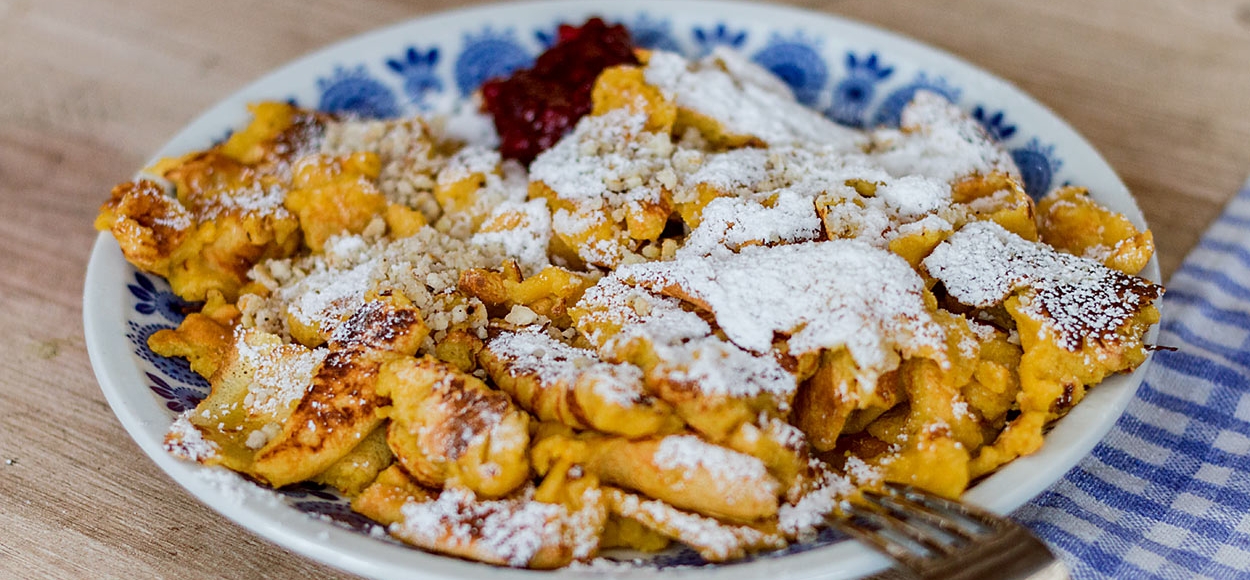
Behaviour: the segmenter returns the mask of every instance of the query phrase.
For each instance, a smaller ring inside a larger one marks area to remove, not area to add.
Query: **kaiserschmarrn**
[[[183,357],[212,384],[211,394],[171,426],[165,447],[180,458],[230,469],[275,488],[308,480],[335,487],[394,537],[423,549],[503,566],[553,568],[590,561],[612,547],[655,552],[679,541],[713,562],[810,539],[841,501],[884,482],[904,482],[955,498],[978,478],[1043,445],[1043,431],[1103,379],[1142,364],[1162,287],[1136,276],[1153,254],[1152,237],[1075,186],[1059,188],[1036,203],[1026,194],[1012,157],[968,115],[936,94],[918,91],[895,128],[851,129],[801,105],[783,82],[731,50],[718,49],[698,61],[663,51],[618,50],[624,30],[595,21],[567,30],[534,69],[488,83],[476,103],[495,118],[501,141],[465,143],[438,117],[380,120],[347,119],[275,102],[255,104],[252,123],[216,146],[157,163],[141,179],[116,186],[96,221],[137,268],[165,277],[179,297],[202,305],[176,329],[156,332],[148,344],[160,355]],[[558,133],[526,133],[524,107],[570,115]]]

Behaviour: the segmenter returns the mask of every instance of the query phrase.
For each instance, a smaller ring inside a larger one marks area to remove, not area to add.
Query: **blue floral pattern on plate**
[[[788,36],[773,34],[766,46],[754,54],[752,61],[769,70],[788,84],[799,101],[809,106],[816,105],[824,90],[829,78],[828,67],[820,53],[818,41],[799,32]]]
[[[670,21],[663,19],[654,19],[645,13],[641,13],[626,25],[636,46],[648,49],[676,52],[684,52],[673,35]]]
[[[874,116],[872,125],[890,127],[898,127],[903,109],[913,98],[917,92],[923,90],[939,94],[954,103],[958,103],[961,91],[949,85],[945,78],[939,77],[930,78],[926,73],[920,71],[912,81],[894,90],[887,95],[879,106]]]
[[[455,61],[454,74],[456,84],[462,95],[469,95],[478,89],[484,82],[493,78],[506,76],[515,70],[528,67],[533,61],[533,55],[517,41],[514,29],[495,31],[488,27],[476,33],[465,33],[463,49]]]
[[[165,406],[176,413],[181,413],[194,408],[207,396],[208,387],[207,383],[201,386],[175,381],[167,381],[161,376],[149,372],[144,374],[152,383],[149,388],[156,394],[166,400]]]
[[[158,314],[170,322],[181,323],[187,312],[198,310],[199,305],[185,301],[167,289],[158,288],[150,276],[138,272],[134,273],[135,283],[127,286],[129,291],[138,301],[134,308],[141,314]]]
[[[847,51],[844,61],[848,74],[835,85],[832,104],[826,112],[826,116],[839,123],[861,129],[865,123],[864,115],[876,94],[877,86],[889,78],[894,72],[894,68],[883,64],[876,53],[858,54]]]
[[[386,118],[395,117],[401,114],[401,109],[392,90],[369,74],[363,64],[353,68],[337,67],[330,76],[319,79],[318,84],[321,94],[317,108],[325,112],[352,115],[364,118]]]
[[[981,124],[989,135],[998,141],[1003,142],[1009,139],[1015,134],[1017,130],[1015,126],[1007,123],[1004,111],[990,113],[982,106],[978,105],[972,111],[971,116]]]
[[[1062,168],[1062,161],[1055,156],[1054,146],[1043,145],[1037,138],[1033,138],[1026,145],[1008,150],[1020,171],[1025,191],[1034,199],[1038,200],[1051,190],[1055,174]],[[1000,142],[1007,143],[1017,132],[1017,126],[1008,123],[1005,110],[991,113],[983,106],[977,105],[970,115],[978,121],[993,138]]]
[[[554,24],[548,29],[539,29],[534,31],[534,39],[538,42],[540,49],[544,51],[556,44],[558,37],[558,28],[559,24]]]
[[[338,501],[297,501],[291,504],[293,508],[310,515],[319,516],[358,532],[367,534],[382,525],[356,512],[352,511],[349,503],[340,500]]]
[[[1025,146],[1011,149],[1010,153],[1014,161],[1020,170],[1026,190],[1033,199],[1039,199],[1052,189],[1055,176],[1062,167],[1063,161],[1055,156],[1055,145],[1045,145],[1035,136]]]
[[[309,481],[305,481],[283,487],[277,490],[281,494],[292,499],[309,500],[319,499],[330,501],[336,501],[341,499],[341,495],[332,488],[324,484]]]
[[[439,49],[435,47],[423,51],[414,46],[409,46],[400,57],[387,59],[386,64],[389,69],[403,77],[403,89],[408,98],[420,109],[428,109],[427,98],[428,93],[435,93],[443,91],[443,81],[438,75],[436,69],[440,56]]]
[[[148,344],[148,339],[159,330],[172,329],[173,325],[158,322],[145,324],[138,323],[132,320],[127,322],[129,330],[127,336],[135,349],[135,354],[155,366],[164,376],[177,383],[195,388],[208,389],[208,382],[202,377],[192,371],[186,359],[179,357],[170,358],[161,356],[152,351]]]
[[[842,51],[831,56],[822,51],[821,42],[798,31],[772,31],[760,47],[750,43],[761,36],[717,18],[690,26],[685,37],[676,33],[672,21],[641,12],[622,20],[642,47],[682,51],[678,38],[689,38],[690,57],[698,57],[721,45],[743,50],[757,63],[778,75],[793,89],[799,101],[811,105],[826,103],[825,114],[834,121],[857,127],[898,125],[902,109],[919,90],[930,90],[958,103],[962,91],[942,77],[919,70],[907,71],[910,80],[898,84],[900,66],[883,50]],[[415,45],[397,46],[382,62],[334,67],[316,80],[318,110],[367,118],[389,118],[432,108],[431,99],[453,84],[462,96],[470,95],[487,80],[530,65],[535,56],[512,28],[498,30],[488,27],[462,32],[463,46]],[[194,408],[210,391],[209,383],[191,370],[185,359],[158,357],[146,344],[153,332],[173,327],[198,306],[178,299],[163,280],[134,271],[134,282],[127,285],[132,302],[126,323],[134,355],[143,361],[149,388],[173,415]],[[981,103],[970,112],[992,136],[1005,144],[1021,171],[1028,193],[1037,199],[1052,187],[1063,165],[1054,148],[1035,137],[1022,137],[1022,128],[1010,123],[1006,113]],[[351,511],[346,499],[331,487],[307,482],[276,490],[279,496],[294,509],[366,534],[377,533],[375,523]],[[681,547],[650,557],[649,565],[659,568],[708,565],[694,550]],[[825,530],[814,540],[743,560],[780,557],[840,542],[846,538],[834,530]],[[526,32],[530,42],[544,48],[555,42],[558,22]],[[841,77],[831,78],[831,63],[840,63],[845,70]],[[369,64],[391,73],[382,79],[371,75]]]
[[[698,49],[699,55],[704,55],[711,52],[717,45],[737,49],[741,48],[747,40],[748,32],[744,29],[731,29],[724,21],[710,27],[695,26],[692,30],[692,36]]]

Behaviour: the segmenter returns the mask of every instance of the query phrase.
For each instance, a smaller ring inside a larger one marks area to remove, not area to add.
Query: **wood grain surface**
[[[0,319],[12,324],[0,332],[0,578],[230,578],[343,577],[339,573],[261,540],[205,508],[165,477],[128,437],[104,401],[87,360],[81,325],[82,278],[95,233],[90,223],[113,183],[124,180],[165,140],[201,110],[270,69],[319,46],[386,24],[461,4],[447,0],[214,0],[0,0]],[[869,22],[937,45],[1012,81],[1056,111],[1092,141],[1133,190],[1154,231],[1165,276],[1169,275],[1250,172],[1250,0],[944,0],[842,0],[799,4]]]

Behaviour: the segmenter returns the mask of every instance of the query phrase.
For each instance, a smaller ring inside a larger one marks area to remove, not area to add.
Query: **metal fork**
[[[844,500],[839,507],[842,513],[829,516],[829,524],[886,554],[920,578],[938,580],[1026,579],[1033,580],[1065,580],[1069,578],[1066,568],[1043,543],[1024,528],[1008,519],[969,505],[946,499],[913,487],[887,483],[884,493],[866,491],[856,500]]]

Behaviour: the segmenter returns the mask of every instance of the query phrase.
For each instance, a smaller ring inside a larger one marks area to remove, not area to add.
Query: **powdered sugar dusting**
[[[438,185],[443,186],[449,185],[468,178],[476,174],[484,175],[497,172],[502,161],[502,157],[499,152],[491,148],[478,145],[468,145],[450,157],[437,176],[436,181]]]
[[[456,461],[466,450],[478,448],[489,442],[492,452],[499,453],[525,445],[529,442],[523,437],[509,436],[508,427],[504,422],[512,404],[506,394],[498,391],[467,388],[464,381],[447,372],[434,384],[429,399],[434,403],[427,406],[423,425],[418,434],[426,454],[441,461]]]
[[[615,273],[602,279],[585,293],[576,308],[587,310],[578,320],[578,326],[605,358],[612,359],[619,350],[625,350],[637,340],[647,344],[662,361],[650,371],[669,380],[686,383],[685,387],[710,396],[739,398],[771,395],[783,408],[788,405],[796,389],[796,379],[769,354],[756,354],[713,336],[711,326],[695,313],[684,310],[678,300],[626,284]],[[605,327],[616,327],[616,333],[606,337],[602,334]]]
[[[209,486],[220,496],[235,505],[254,504],[260,504],[275,507],[287,507],[280,497],[275,491],[263,487],[245,479],[233,471],[218,467],[207,467],[195,469],[195,479]]]
[[[571,390],[584,377],[591,380],[595,387],[595,392],[605,400],[622,407],[635,406],[650,399],[642,389],[642,370],[632,365],[601,362],[593,351],[573,347],[552,338],[545,332],[536,329],[516,332],[503,332],[490,340],[486,347],[496,355],[508,361],[509,369],[513,374],[534,374],[543,384],[552,386],[559,385]]]
[[[585,292],[575,308],[587,311],[578,321],[578,327],[593,344],[600,345],[600,353],[610,353],[617,345],[626,343],[635,338],[641,338],[658,345],[677,345],[695,338],[709,336],[712,331],[711,326],[696,314],[682,309],[680,301],[626,284],[616,272],[601,279]],[[602,327],[619,326],[619,332],[612,336],[602,335]]]
[[[870,465],[857,456],[848,456],[845,461],[844,468],[855,484],[859,486],[872,486],[879,485],[884,479],[884,475],[879,468]]]
[[[789,85],[771,71],[748,59],[744,53],[724,45],[718,45],[713,48],[708,58],[732,77],[742,83],[749,84],[782,97],[793,100],[795,96]]]
[[[288,192],[282,187],[278,186],[265,187],[257,183],[249,187],[240,187],[227,190],[216,191],[211,197],[196,197],[191,202],[196,220],[209,221],[224,215],[249,216],[264,216],[289,219],[294,217],[284,206],[284,201]]]
[[[785,504],[780,507],[778,514],[778,528],[789,537],[807,540],[813,539],[816,533],[825,526],[825,520],[835,509],[841,501],[854,495],[858,490],[848,477],[834,472],[818,460],[812,460],[821,475],[819,482],[792,504]]]
[[[607,512],[602,490],[596,487],[589,487],[582,495],[580,499],[582,508],[567,515],[565,521],[566,541],[572,544],[572,554],[575,561],[585,561],[592,557],[598,550],[600,544],[601,534],[600,530],[605,523]]]
[[[815,197],[852,179],[872,183],[884,183],[894,178],[869,157],[856,151],[844,151],[832,146],[806,144],[770,147],[766,149],[748,147],[715,153],[705,153],[680,150],[674,156],[674,165],[679,171],[681,188],[692,188],[701,184],[711,186],[723,194],[760,199],[775,194],[778,189],[789,188],[802,196]]]
[[[614,510],[623,517],[637,520],[649,527],[657,528],[698,550],[704,558],[714,561],[721,561],[740,556],[748,549],[762,547],[782,547],[785,540],[747,526],[735,526],[724,524],[715,519],[681,511],[659,500],[646,500],[634,494],[628,494],[616,489],[610,489],[609,494],[614,506]]]
[[[770,149],[747,147],[724,152],[707,154],[696,150],[682,150],[674,155],[675,167],[682,171],[682,185],[686,188],[692,188],[700,184],[709,185],[722,192],[737,195],[750,195],[755,193],[774,172],[772,157],[775,153]]]
[[[873,132],[874,149],[873,158],[895,176],[921,175],[945,181],[950,181],[972,174],[987,174],[995,171],[1019,177],[1020,173],[1009,153],[989,136],[976,120],[970,117],[939,94],[923,90],[917,92],[912,102],[904,108],[901,119],[902,130],[882,129]]]
[[[514,206],[525,201],[529,185],[527,170],[513,159],[501,161],[499,152],[477,146],[468,146],[452,156],[437,177],[438,184],[447,197],[443,213],[434,224],[435,228],[457,239],[469,239],[501,205],[508,204]]]
[[[768,479],[769,475],[763,463],[757,458],[709,443],[694,435],[674,435],[663,438],[652,459],[656,466],[662,469],[690,471],[701,470],[712,474],[718,481],[760,481]]]
[[[390,526],[390,533],[420,546],[459,553],[472,553],[508,566],[523,567],[546,545],[558,544],[562,537],[560,520],[566,510],[557,505],[521,499],[505,500],[478,500],[471,491],[459,488],[447,488],[433,501],[406,503],[401,510],[404,520]]]
[[[547,472],[494,500],[481,499],[453,474],[433,499],[408,499],[399,522],[378,530],[432,551],[509,567],[553,566],[594,560],[610,513],[692,546],[710,562],[814,539],[844,500],[884,481],[882,468],[906,449],[926,450],[905,434],[872,464],[847,453],[840,473],[816,457],[790,406],[823,351],[852,356],[856,383],[846,383],[839,358],[834,389],[869,393],[906,358],[925,358],[949,369],[948,355],[970,365],[1000,336],[1028,351],[1036,339],[969,319],[1002,325],[1000,305],[1014,296],[1013,316],[1043,321],[1041,336],[1073,351],[1089,342],[1136,341],[1122,328],[1163,294],[1159,286],[1023,239],[980,217],[1027,203],[1013,158],[977,121],[937,94],[920,90],[902,112],[900,128],[862,131],[840,126],[799,102],[785,81],[731,48],[718,47],[696,62],[665,51],[648,51],[640,73],[679,111],[676,126],[659,128],[654,108],[645,100],[587,117],[527,167],[499,156],[499,138],[476,95],[449,117],[370,121],[317,119],[316,138],[293,146],[271,175],[170,205],[152,224],[184,232],[217,218],[281,219],[302,227],[285,205],[293,163],[321,163],[352,152],[372,152],[381,166],[378,178],[359,181],[384,193],[389,207],[357,233],[331,235],[319,253],[293,248],[297,256],[256,263],[241,297],[225,387],[246,386],[244,397],[221,412],[243,415],[243,427],[206,409],[181,414],[165,434],[165,450],[183,459],[212,463],[239,443],[256,452],[280,435],[330,352],[363,355],[409,331],[424,339],[416,354],[463,354],[438,347],[464,347],[481,358],[472,378],[449,370],[430,380],[414,424],[391,424],[411,429],[422,461],[437,467],[472,454],[535,453],[534,473],[547,449],[528,447],[550,427],[575,433],[554,462],[575,461],[564,479]],[[567,311],[567,288],[539,289],[507,308],[498,308],[493,287],[459,286],[462,271],[493,268],[513,282],[512,260],[527,279],[556,263],[598,281]],[[600,437],[636,444],[670,492],[588,469],[601,457],[583,443]],[[223,469],[199,470],[201,479],[234,502],[281,504],[280,496]],[[926,437],[947,436],[955,423],[979,420],[979,411],[957,392],[946,416],[915,427]],[[769,514],[696,508],[697,482],[715,481],[726,504],[762,501]],[[994,172],[1013,177],[995,193],[953,202],[952,182]],[[588,473],[730,520],[755,522],[739,526],[584,479]],[[569,481],[587,485],[583,496],[551,504],[534,499]],[[501,476],[505,461],[480,461],[475,473],[485,479]],[[968,315],[933,310],[957,300],[980,310]],[[422,212],[428,227],[410,220],[397,206]],[[1114,249],[1095,245],[1085,256],[1103,260]],[[919,268],[908,264],[945,238]],[[591,570],[617,568],[595,559]],[[903,372],[908,387],[922,377]]]
[[[848,151],[858,149],[865,140],[860,133],[837,124],[797,102],[792,95],[778,90],[775,83],[759,81],[767,72],[741,58],[726,58],[726,51],[717,52],[693,64],[675,53],[654,50],[644,71],[647,83],[658,87],[680,107],[695,111],[718,122],[730,134],[754,137],[771,146],[801,143],[828,144]]]
[[[530,166],[530,180],[542,182],[561,198],[584,203],[606,202],[612,208],[621,207],[630,202],[660,202],[660,188],[649,178],[669,164],[672,147],[667,135],[649,133],[644,130],[647,118],[643,112],[620,107],[598,116],[583,117],[572,132],[538,156]]]
[[[850,186],[834,187],[817,199],[816,203],[821,208],[826,234],[831,238],[859,239],[878,247],[886,247],[889,242],[899,237],[933,231],[950,231],[959,219],[958,213],[951,205],[951,188],[947,182],[921,176],[907,176],[899,178],[887,178],[875,184],[875,193],[870,197],[861,196]]]
[[[811,199],[800,195],[791,190],[780,190],[769,205],[749,199],[730,197],[713,199],[704,209],[700,224],[689,236],[679,253],[698,255],[723,255],[748,245],[757,244],[772,245],[780,243],[794,243],[817,239],[821,233],[821,224]]]
[[[635,572],[643,570],[654,571],[661,570],[657,566],[648,564],[645,560],[638,558],[631,560],[615,560],[604,557],[597,557],[585,563],[575,562],[566,567],[571,571],[583,571],[597,574],[601,574],[610,579],[614,573],[625,572]]]
[[[675,182],[671,159],[673,145],[667,132],[653,133],[645,131],[647,118],[641,107],[633,108],[612,109],[604,114],[583,117],[572,132],[538,156],[530,166],[530,179],[551,191],[559,201],[553,214],[552,226],[555,233],[576,240],[593,227],[609,223],[616,239],[598,238],[574,244],[576,252],[584,260],[600,266],[615,266],[626,257],[624,223],[628,217],[662,206],[666,189]]]
[[[997,332],[995,328],[992,326],[975,321],[969,319],[968,324],[969,329],[975,334],[980,341],[984,342],[993,339]]]
[[[271,340],[263,340],[261,333],[237,327],[235,334],[235,350],[242,364],[253,371],[244,404],[251,416],[278,417],[303,397],[312,380],[314,372],[326,355],[327,349],[309,349],[297,344],[283,344],[277,337],[270,335]]]
[[[1014,292],[1029,289],[1028,300],[1021,300],[1025,310],[1056,331],[1061,345],[1072,351],[1079,349],[1086,337],[1109,343],[1118,341],[1116,331],[1132,317],[1161,296],[1162,288],[1143,279],[1111,269],[1093,260],[1059,252],[1043,244],[1028,241],[992,222],[975,222],[965,226],[936,248],[923,263],[931,275],[942,282],[951,296],[966,305],[985,308],[1000,304]]]
[[[478,232],[471,237],[471,242],[478,245],[499,244],[502,248],[504,254],[517,260],[525,276],[533,275],[551,263],[547,252],[552,234],[552,219],[545,199],[537,199],[524,202],[506,201],[497,205]]]
[[[949,185],[939,180],[918,175],[909,175],[882,184],[875,193],[899,218],[916,218],[939,211],[951,203],[951,191]]]
[[[788,372],[770,354],[759,355],[714,337],[694,339],[684,344],[657,347],[656,352],[665,362],[659,367],[668,379],[684,382],[697,391],[708,396],[747,398],[767,394],[772,396],[783,409],[787,408],[797,388],[796,378]]]
[[[452,112],[443,119],[441,126],[436,127],[441,138],[489,148],[497,148],[500,140],[494,125],[493,118],[482,110],[480,98],[476,97],[458,102]]]
[[[289,313],[304,324],[318,328],[329,329],[345,318],[362,303],[366,292],[371,288],[374,275],[375,262],[367,262],[345,271],[328,271],[316,274],[307,283],[308,290],[298,294],[292,302]]]
[[[195,409],[189,409],[180,414],[170,426],[164,444],[165,450],[177,457],[191,461],[202,462],[218,455],[220,448],[215,442],[205,439],[200,429],[190,422],[190,417]]]
[[[923,352],[940,353],[945,333],[935,324],[923,299],[924,282],[901,257],[856,241],[838,240],[771,247],[749,247],[734,255],[710,258],[680,258],[672,262],[639,264],[619,268],[622,278],[657,291],[680,293],[716,314],[717,323],[731,341],[751,351],[768,352],[777,333],[789,335],[790,352],[796,354],[846,346],[858,365],[862,386],[871,390],[878,376],[897,365],[896,348],[907,354]]]
[[[471,321],[484,332],[486,320],[485,309],[480,307],[470,312],[464,300],[454,295],[460,274],[465,269],[497,266],[503,258],[493,245],[483,246],[461,241],[426,226],[411,236],[394,240],[348,236],[331,238],[325,255],[314,255],[295,260],[271,260],[257,265],[248,275],[272,290],[269,296],[244,295],[239,301],[244,327],[253,327],[290,339],[287,315],[328,335],[363,304],[368,291],[399,291],[419,309],[435,340],[440,340],[449,326],[475,316]]]

